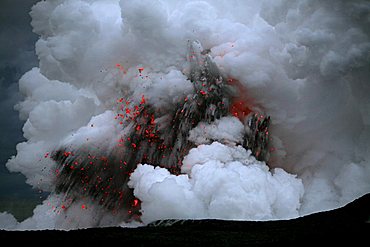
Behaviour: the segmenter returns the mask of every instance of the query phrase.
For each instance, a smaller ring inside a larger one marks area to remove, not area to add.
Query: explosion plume
[[[365,0],[324,2],[303,0],[261,1],[191,1],[143,0],[137,1],[115,0],[45,0],[35,5],[31,12],[33,29],[41,37],[36,44],[39,66],[26,73],[19,82],[20,92],[26,97],[16,107],[25,123],[23,130],[26,141],[17,145],[17,155],[6,164],[10,171],[23,173],[31,186],[51,193],[43,204],[36,207],[33,216],[18,224],[10,214],[1,214],[0,218],[10,228],[72,228],[113,225],[144,224],[160,219],[216,218],[246,220],[286,219],[341,206],[370,191],[369,144],[370,87],[368,82],[370,57],[369,4]]]

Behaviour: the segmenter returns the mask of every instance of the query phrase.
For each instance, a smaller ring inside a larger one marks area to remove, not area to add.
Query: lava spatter
[[[121,98],[116,101],[120,106],[116,118],[124,128],[128,129],[125,135],[119,138],[119,144],[110,153],[102,155],[98,152],[87,156],[84,152],[76,153],[63,149],[56,152],[53,157],[58,163],[59,175],[56,180],[56,193],[68,193],[70,197],[91,197],[104,207],[113,210],[119,209],[128,211],[127,220],[134,215],[138,216],[140,205],[139,200],[134,197],[132,190],[127,185],[130,175],[135,169],[138,164],[149,164],[166,168],[173,174],[180,174],[183,158],[195,144],[188,140],[189,132],[202,121],[210,123],[218,119],[235,113],[235,104],[242,110],[240,103],[248,110],[241,100],[232,105],[232,100],[236,97],[235,86],[223,76],[209,55],[204,51],[199,42],[189,42],[189,62],[190,68],[189,79],[193,84],[194,92],[176,104],[177,108],[169,112],[164,112],[149,104],[142,94],[139,105],[134,105],[132,101]],[[246,146],[252,149],[257,158],[264,159],[267,148],[268,140],[264,139],[261,145],[261,127],[255,127],[255,122],[249,121],[248,127],[252,130],[251,136],[246,137]],[[268,124],[263,124],[263,131],[267,132]],[[139,68],[139,72],[143,72],[143,68]],[[83,185],[84,191],[79,190]],[[121,165],[124,159],[124,166]],[[242,113],[246,116],[247,112]]]

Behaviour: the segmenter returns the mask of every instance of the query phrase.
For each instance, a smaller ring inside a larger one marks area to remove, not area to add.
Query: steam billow
[[[370,131],[369,68],[370,57],[369,4],[366,0],[332,2],[297,0],[228,1],[118,0],[45,0],[36,4],[31,12],[33,31],[40,36],[35,46],[40,66],[29,71],[19,80],[19,91],[25,98],[15,106],[25,123],[23,129],[26,141],[17,145],[17,154],[5,164],[11,172],[21,172],[35,189],[49,193],[47,199],[35,208],[32,216],[19,223],[10,213],[0,213],[0,227],[8,229],[69,229],[106,226],[141,226],[162,219],[198,219],[265,220],[289,219],[315,212],[339,207],[370,191],[369,140]]]
[[[73,201],[79,200],[83,198],[90,198],[106,209],[123,212],[124,218],[129,221],[133,216],[136,220],[140,220],[140,204],[138,199],[134,197],[133,191],[128,185],[130,175],[136,168],[138,164],[148,164],[165,168],[175,175],[181,174],[182,160],[188,153],[190,149],[197,147],[189,138],[189,133],[200,123],[211,124],[215,121],[231,115],[230,110],[231,101],[237,94],[236,89],[229,85],[217,66],[198,41],[189,42],[188,56],[190,71],[187,76],[193,86],[193,92],[177,103],[175,108],[165,112],[146,102],[143,95],[139,106],[134,106],[136,112],[123,126],[126,134],[121,138],[123,145],[118,146],[108,153],[90,150],[70,150],[65,146],[56,151],[52,157],[57,163],[58,175],[55,182],[55,193],[63,193],[65,197]],[[250,113],[246,121],[245,128],[249,130],[243,133],[243,142],[237,144],[251,150],[254,156],[260,160],[266,159],[268,152],[268,135],[269,117],[261,120],[262,116],[258,113]]]

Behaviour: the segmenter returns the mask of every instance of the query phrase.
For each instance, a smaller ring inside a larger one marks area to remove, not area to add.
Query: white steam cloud
[[[176,176],[170,174],[166,169],[153,167],[148,165],[140,165],[131,176],[130,186],[134,188],[135,195],[142,200],[142,209],[144,213],[142,217],[143,222],[151,222],[158,219],[183,219],[206,218],[258,220],[289,218],[298,216],[298,210],[300,206],[300,199],[303,193],[303,186],[300,180],[278,168],[271,173],[263,162],[256,161],[243,147],[229,147],[215,142],[210,145],[201,145],[196,149],[192,149],[189,154],[184,160],[183,170],[187,174]]]
[[[237,118],[226,117],[209,124],[201,122],[195,129],[191,130],[189,139],[197,145],[183,160],[182,175],[172,175],[166,169],[142,164],[132,174],[128,185],[134,189],[134,195],[141,201],[142,221],[148,223],[158,219],[215,218],[245,220],[263,220],[289,218],[341,206],[370,191],[370,51],[370,4],[364,0],[353,1],[283,0],[276,1],[262,0],[173,1],[169,0],[45,0],[31,8],[32,26],[41,39],[35,44],[40,66],[26,73],[19,82],[20,91],[26,98],[16,106],[22,119],[26,120],[23,131],[27,141],[17,145],[17,155],[9,160],[7,166],[10,171],[23,173],[31,185],[51,193],[48,199],[34,210],[34,216],[20,223],[7,213],[0,213],[0,227],[10,229],[70,228],[125,224],[118,221],[117,213],[102,208],[95,202],[88,199],[77,201],[66,201],[62,194],[54,192],[57,165],[48,155],[56,149],[67,145],[71,150],[95,148],[113,150],[124,133],[122,126],[115,117],[120,110],[116,100],[123,97],[138,106],[143,95],[148,103],[166,111],[173,108],[192,91],[192,84],[187,78],[188,66],[186,58],[188,40],[199,40],[223,73],[228,77],[240,81],[245,88],[245,99],[271,117],[272,151],[268,166],[263,162],[256,161],[249,151],[237,145],[246,129]]]

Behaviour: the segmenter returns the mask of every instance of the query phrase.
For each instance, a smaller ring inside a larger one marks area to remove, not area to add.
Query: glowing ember
[[[140,104],[145,104],[146,102],[144,95],[143,94],[141,100]]]

